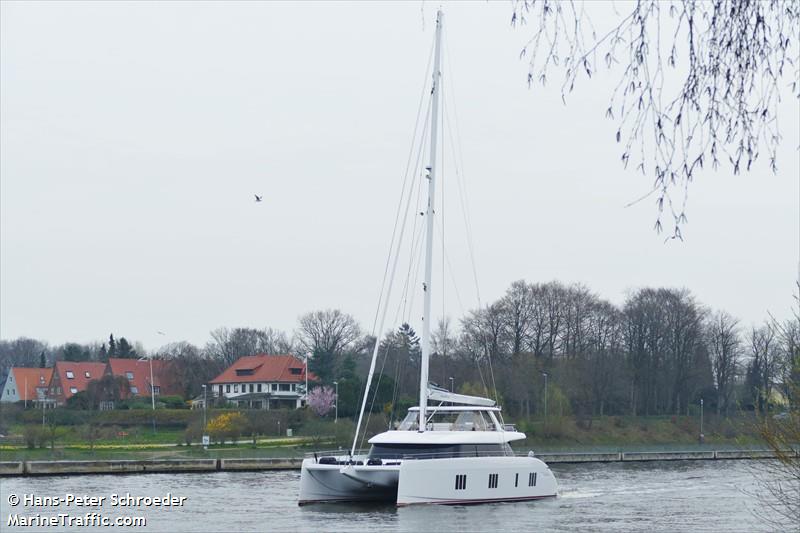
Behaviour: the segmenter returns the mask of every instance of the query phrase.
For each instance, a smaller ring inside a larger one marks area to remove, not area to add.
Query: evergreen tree
[[[81,346],[77,344],[73,343],[69,343],[64,346],[63,351],[63,359],[66,361],[75,362],[88,361],[90,357],[88,350]]]
[[[117,357],[117,345],[115,340],[112,333],[111,335],[110,333],[108,352],[107,351],[108,358],[112,358]]]
[[[125,337],[120,337],[116,348],[117,356],[121,358],[136,358],[137,354],[135,350],[126,339]]]
[[[46,368],[46,358],[45,353],[43,350],[40,355],[40,362],[39,367],[42,368]]]
[[[107,348],[106,347],[105,343],[103,343],[99,351],[99,360],[102,362],[107,362],[109,357]]]

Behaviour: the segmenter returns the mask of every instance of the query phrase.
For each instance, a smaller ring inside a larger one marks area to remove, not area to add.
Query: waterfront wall
[[[23,476],[89,474],[162,473],[171,472],[252,471],[299,469],[303,460],[298,458],[231,458],[227,459],[126,460],[50,461],[0,461],[0,476]],[[550,464],[561,463],[615,462],[699,460],[768,459],[777,457],[772,450],[720,450],[716,451],[655,452],[574,453],[542,453],[535,456]],[[793,455],[800,457],[800,450],[794,450]]]

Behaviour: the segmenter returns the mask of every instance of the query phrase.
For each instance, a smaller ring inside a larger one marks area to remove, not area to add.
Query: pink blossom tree
[[[317,387],[311,390],[308,395],[308,404],[314,413],[320,416],[324,416],[332,410],[335,402],[335,394],[332,388],[327,386],[322,387]]]

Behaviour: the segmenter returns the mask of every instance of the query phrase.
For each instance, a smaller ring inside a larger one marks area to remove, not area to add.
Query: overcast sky
[[[224,326],[272,327],[292,331],[299,315],[315,309],[340,308],[371,327],[433,31],[436,3],[287,3],[2,3],[0,38],[0,338],[28,336],[54,343],[99,341],[112,332],[155,348],[171,340],[205,344],[210,330]],[[762,321],[769,311],[788,318],[798,272],[800,144],[798,102],[787,93],[779,110],[784,136],[775,176],[761,160],[752,171],[735,177],[727,167],[702,173],[691,187],[684,242],[670,241],[652,231],[656,213],[652,200],[623,207],[648,191],[652,180],[620,167],[615,125],[603,117],[614,78],[602,75],[581,84],[564,107],[556,83],[544,90],[526,87],[527,66],[518,55],[531,30],[510,28],[511,5],[500,3],[445,4],[448,54],[463,149],[480,286],[484,303],[500,297],[513,280],[581,282],[604,298],[621,304],[628,290],[644,286],[689,287],[703,304],[731,312],[747,325]],[[463,307],[477,305],[468,275],[456,275]],[[445,291],[445,312],[457,318],[462,312],[452,289]],[[468,257],[453,253],[454,270],[471,274]]]

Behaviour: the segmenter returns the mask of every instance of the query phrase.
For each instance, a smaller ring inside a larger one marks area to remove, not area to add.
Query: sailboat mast
[[[424,432],[426,425],[426,411],[428,395],[428,378],[430,351],[431,321],[432,265],[434,226],[435,186],[438,131],[439,105],[439,98],[441,87],[441,73],[440,69],[441,47],[441,35],[443,19],[443,11],[437,11],[434,64],[432,78],[432,96],[430,142],[430,161],[427,169],[428,189],[428,200],[426,212],[425,211],[427,226],[425,269],[423,325],[421,348],[420,392],[419,411],[419,432]]]

